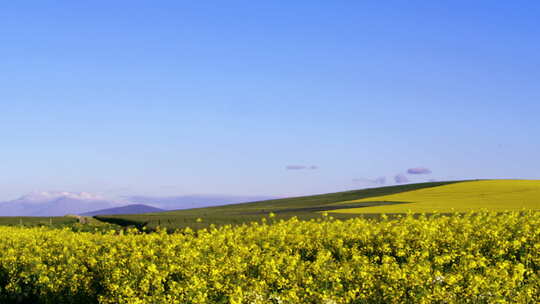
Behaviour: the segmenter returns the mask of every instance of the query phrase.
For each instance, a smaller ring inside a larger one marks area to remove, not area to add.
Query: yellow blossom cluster
[[[528,211],[499,214],[485,213],[445,216],[404,216],[400,218],[373,220],[359,218],[343,221],[333,220],[327,217],[318,220],[304,221],[296,220],[252,223],[240,226],[226,226],[195,231],[186,229],[173,233],[162,231],[147,233],[133,231],[101,233],[75,232],[65,229],[0,227],[0,303],[239,303],[536,303],[540,303],[540,212]]]

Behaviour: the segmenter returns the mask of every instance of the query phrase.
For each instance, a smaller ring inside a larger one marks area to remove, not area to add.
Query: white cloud
[[[408,183],[409,181],[409,179],[403,174],[397,174],[394,178],[395,182],[398,183]]]
[[[314,170],[318,169],[318,166],[314,165],[307,166],[303,165],[287,165],[285,168],[288,170]]]
[[[53,191],[43,191],[41,192],[33,192],[22,197],[18,200],[22,200],[30,202],[41,202],[48,201],[61,198],[66,198],[82,200],[104,200],[105,198],[100,195],[86,192],[79,192]]]
[[[353,182],[362,184],[367,185],[382,185],[386,184],[386,177],[382,176],[384,177],[379,177],[374,179],[362,178],[355,178],[354,177]]]
[[[411,168],[407,170],[407,173],[410,174],[430,174],[431,172],[431,170],[427,168],[423,167],[418,167],[414,168]]]

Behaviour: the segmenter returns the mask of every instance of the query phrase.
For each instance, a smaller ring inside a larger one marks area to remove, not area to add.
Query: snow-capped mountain
[[[68,214],[78,214],[96,210],[124,206],[130,204],[129,202],[110,200],[95,194],[83,192],[78,193],[68,192],[36,192],[23,196],[18,199],[6,202],[0,203],[0,216],[62,216]]]

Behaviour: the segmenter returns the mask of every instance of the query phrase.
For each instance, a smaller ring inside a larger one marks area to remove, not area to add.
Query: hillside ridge
[[[259,220],[270,213],[275,213],[277,219],[286,219],[294,216],[303,219],[320,218],[320,211],[350,208],[368,207],[378,205],[397,204],[402,202],[391,201],[383,202],[361,202],[350,204],[346,206],[336,206],[335,203],[392,194],[468,181],[446,181],[444,182],[433,182],[399,185],[338,192],[334,193],[276,199],[209,207],[170,211],[137,215],[116,216],[112,215],[94,217],[99,220],[125,226],[154,227],[158,226],[172,228],[192,227],[197,228],[207,227],[211,224],[220,225],[246,223]],[[334,217],[343,218],[350,218],[358,215],[353,214],[339,214]]]

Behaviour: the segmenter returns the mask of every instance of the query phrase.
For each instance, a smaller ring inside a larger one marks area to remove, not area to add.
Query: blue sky
[[[369,186],[366,180],[386,176],[386,184],[393,184],[395,175],[402,174],[411,181],[481,178],[540,178],[540,118],[540,3],[536,1],[370,1],[210,1],[13,1],[0,4],[0,199],[11,199],[29,191],[50,190],[99,192],[111,196],[138,194],[147,195],[214,194],[255,195],[294,195],[338,191]],[[406,174],[407,168],[428,167],[432,174]],[[316,166],[316,169],[287,170],[287,166]]]

